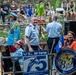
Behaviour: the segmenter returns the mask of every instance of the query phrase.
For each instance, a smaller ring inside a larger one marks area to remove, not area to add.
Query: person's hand
[[[2,13],[3,10],[4,9],[0,9]]]
[[[44,27],[41,25],[41,30],[45,32],[46,31]]]
[[[43,50],[41,46],[39,46],[39,50]]]
[[[69,46],[67,46],[61,49],[64,49],[62,50],[69,49]]]
[[[7,12],[2,9],[1,8],[1,12],[4,12],[6,15]]]
[[[34,51],[30,46],[29,51],[31,53],[35,52]]]

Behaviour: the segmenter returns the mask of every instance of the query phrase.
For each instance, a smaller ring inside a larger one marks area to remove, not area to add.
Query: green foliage
[[[0,37],[2,37],[6,38],[8,35],[7,31],[0,31]],[[24,31],[21,31],[21,39],[24,39]]]
[[[22,40],[24,40],[24,31],[21,30],[21,35],[20,35]]]
[[[44,15],[44,3],[40,5],[38,5],[38,9],[37,10],[38,16],[40,16],[40,17]]]
[[[41,34],[40,38],[39,36],[40,40],[47,40],[48,39],[48,35],[44,33],[41,33]],[[0,31],[0,37],[2,37],[7,38],[7,34],[8,35],[6,31]],[[21,31],[21,39],[24,40],[24,31]]]
[[[39,7],[37,3],[35,6],[35,13],[38,13],[38,7]]]
[[[42,32],[40,38],[39,36],[40,40],[47,40],[48,38],[48,34],[46,34]]]
[[[56,0],[56,2],[54,7],[55,11],[58,6],[59,6],[60,0]]]
[[[7,32],[0,31],[0,37],[2,37],[6,38],[7,36]]]
[[[69,12],[71,11],[76,8],[74,7],[73,7],[69,10],[67,11]]]

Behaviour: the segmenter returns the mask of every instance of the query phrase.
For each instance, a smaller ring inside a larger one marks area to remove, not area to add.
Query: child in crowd
[[[22,40],[17,41],[14,45],[14,46],[16,49],[17,50],[10,55],[13,56],[15,57],[16,56],[22,56],[22,54],[24,51],[22,45],[23,47],[24,43]],[[17,57],[19,58],[14,58],[15,62],[15,70],[17,71],[21,71],[23,67],[23,62],[22,57]],[[16,73],[18,74],[14,74],[17,75],[24,75],[21,73]]]
[[[24,51],[22,45],[23,47],[24,42],[21,40],[17,41],[14,45],[14,46],[16,49],[16,51],[12,53],[11,52],[11,56],[22,56],[22,54]],[[21,58],[15,58],[15,60],[18,60],[21,65],[23,62]]]
[[[9,58],[5,59],[3,59],[4,65],[3,63],[4,68],[4,72],[9,72],[13,70],[13,67],[15,71],[21,71],[23,66],[23,62],[22,57],[18,57],[18,56],[22,56],[22,54],[24,51],[22,45],[23,47],[24,42],[21,40],[20,40],[16,42],[15,43],[13,46],[15,48],[15,52],[11,53],[10,52],[9,48],[10,50],[9,46],[5,46],[5,52],[2,52],[2,56],[11,56],[11,57],[11,58]],[[17,75],[24,75],[21,73],[16,73],[18,74],[14,74]],[[15,60],[14,63],[16,65],[13,65],[13,61],[14,60]],[[13,58],[15,59],[11,60],[13,59],[10,59]],[[7,75],[6,73],[5,75]]]

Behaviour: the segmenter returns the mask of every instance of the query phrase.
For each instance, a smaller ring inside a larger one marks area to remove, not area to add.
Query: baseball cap
[[[23,44],[25,43],[21,40],[17,40],[19,41],[15,42],[15,44],[19,44],[21,46],[25,45]]]

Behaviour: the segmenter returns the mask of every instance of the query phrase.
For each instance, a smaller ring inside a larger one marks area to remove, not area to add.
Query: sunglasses
[[[18,43],[14,43],[20,45],[20,43],[16,42]]]

